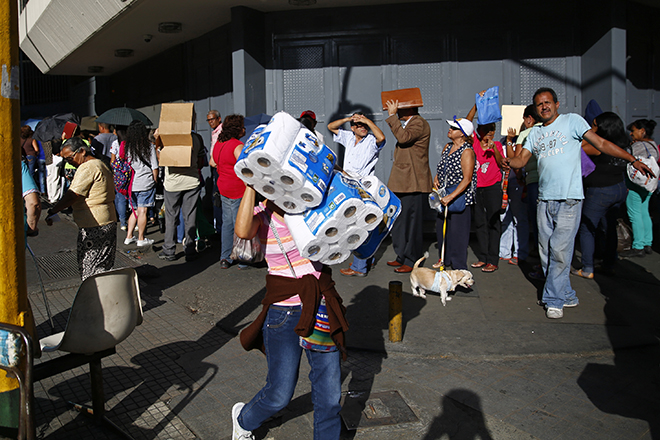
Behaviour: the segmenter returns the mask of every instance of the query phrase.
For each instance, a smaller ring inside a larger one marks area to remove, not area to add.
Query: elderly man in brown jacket
[[[421,258],[423,254],[423,240],[422,235],[424,206],[428,196],[432,189],[432,179],[429,164],[429,144],[431,131],[428,122],[418,114],[417,108],[398,108],[399,102],[390,100],[386,102],[389,116],[386,121],[397,141],[394,154],[394,161],[389,180],[388,186],[401,200],[402,211],[392,229],[393,246],[397,256],[394,261],[386,262],[390,266],[395,267],[394,271],[398,273],[407,273],[412,271],[412,267],[417,259]]]

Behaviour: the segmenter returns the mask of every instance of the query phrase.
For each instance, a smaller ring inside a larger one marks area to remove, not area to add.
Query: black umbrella
[[[33,138],[38,141],[45,142],[55,139],[57,140],[61,139],[62,134],[64,127],[67,122],[72,122],[79,125],[80,123],[80,117],[72,113],[68,113],[66,114],[58,114],[51,117],[46,117],[38,123],[34,131]]]
[[[152,123],[146,115],[138,110],[126,107],[120,107],[111,109],[105,112],[96,119],[97,123],[101,122],[113,125],[127,126],[135,120],[141,121],[146,125],[151,127]]]
[[[259,125],[268,123],[272,117],[269,115],[261,113],[257,115],[251,116],[244,118],[245,135],[241,138],[241,142],[245,143],[249,137],[253,132]]]

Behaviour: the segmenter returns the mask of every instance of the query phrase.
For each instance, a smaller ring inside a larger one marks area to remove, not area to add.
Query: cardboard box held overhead
[[[192,163],[192,156],[193,142],[191,133],[193,114],[193,103],[167,103],[162,105],[159,125],[158,129],[160,138],[163,144],[163,148],[160,153],[159,162],[160,166],[189,167]]]
[[[381,92],[382,109],[387,110],[386,102],[389,100],[398,100],[398,108],[408,108],[423,107],[423,102],[420,89],[418,88],[410,88],[406,89],[401,89]]]

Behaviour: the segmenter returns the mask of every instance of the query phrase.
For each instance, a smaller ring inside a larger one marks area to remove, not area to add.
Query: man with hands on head
[[[333,133],[333,140],[343,145],[346,151],[343,168],[347,173],[356,178],[366,177],[373,175],[379,154],[386,142],[385,136],[375,123],[359,112],[355,112],[352,116],[330,122],[327,127],[329,131]],[[340,273],[345,276],[366,276],[368,261],[354,257],[353,263],[350,268],[341,269]],[[351,131],[340,128],[345,122],[350,122]]]
[[[530,132],[520,154],[513,158],[505,158],[504,163],[514,168],[522,168],[534,153],[538,161],[539,183],[539,201],[537,211],[537,220],[539,232],[539,250],[543,272],[546,276],[542,300],[545,304],[547,317],[553,319],[563,318],[563,307],[575,307],[580,303],[570,284],[569,273],[575,237],[580,223],[582,199],[584,199],[581,173],[581,140],[585,139],[601,152],[630,162],[638,170],[648,176],[653,176],[652,171],[633,156],[595,133],[587,122],[579,114],[558,114],[559,103],[556,94],[551,88],[540,88],[534,93],[533,102],[542,125],[533,127]]]
[[[408,273],[412,271],[412,266],[423,254],[423,239],[422,235],[424,206],[427,202],[427,198],[432,189],[432,179],[429,164],[429,144],[431,131],[428,122],[418,114],[417,108],[399,108],[399,100],[388,100],[386,104],[389,116],[386,121],[397,141],[394,153],[394,161],[388,184],[389,189],[394,192],[401,202],[401,213],[394,224],[392,230],[393,247],[397,256],[395,260],[386,263],[390,266],[397,267],[393,270],[398,273]]]

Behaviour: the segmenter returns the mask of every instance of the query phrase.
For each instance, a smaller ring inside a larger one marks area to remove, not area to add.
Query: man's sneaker
[[[563,310],[561,309],[548,307],[546,311],[546,317],[550,319],[558,319],[563,318]]]
[[[158,258],[162,260],[170,261],[174,261],[176,260],[176,256],[173,254],[166,254],[165,252],[161,252],[158,254]]]
[[[135,243],[137,241],[135,237],[129,237],[131,238],[126,238],[124,241],[124,245],[129,245]]]
[[[145,238],[144,240],[137,240],[137,246],[140,247],[151,246],[154,242],[154,240],[149,238]]]
[[[126,231],[127,229],[127,225],[121,225],[120,228],[122,231]]]
[[[238,421],[238,417],[241,411],[245,404],[241,402],[234,404],[232,411],[232,417],[233,427],[232,440],[254,440],[254,437],[251,431],[247,431],[241,427]]]
[[[569,308],[576,307],[579,305],[579,301],[577,297],[573,299],[565,302],[563,306],[564,308],[568,307]]]

